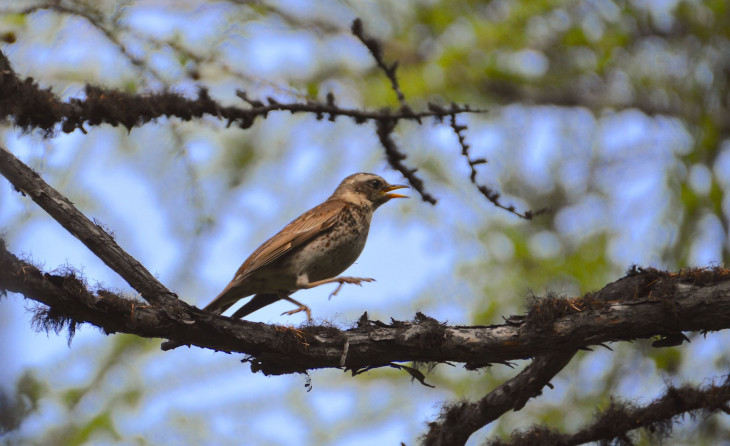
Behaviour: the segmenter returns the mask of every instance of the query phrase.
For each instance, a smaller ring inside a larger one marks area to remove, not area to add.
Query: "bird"
[[[409,198],[391,191],[410,187],[405,185],[392,185],[380,176],[370,173],[355,173],[345,178],[325,201],[299,216],[262,244],[245,260],[226,287],[203,309],[219,316],[243,298],[253,295],[254,297],[233,313],[232,318],[242,318],[270,304],[283,299],[297,305],[296,309],[281,314],[292,315],[302,311],[306,312],[307,320],[311,322],[311,310],[305,305],[290,297],[292,293],[330,283],[339,283],[330,297],[337,294],[345,283],[360,285],[375,279],[338,276],[356,261],[365,245],[374,211],[382,205],[394,198]]]

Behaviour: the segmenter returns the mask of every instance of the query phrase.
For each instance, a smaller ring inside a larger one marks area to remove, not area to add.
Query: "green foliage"
[[[84,424],[64,433],[64,444],[71,446],[79,446],[84,445],[95,439],[102,439],[119,441],[123,438],[117,432],[113,425],[112,416],[110,412],[106,411],[98,414],[93,418],[89,420]]]
[[[674,375],[678,372],[681,365],[683,356],[681,348],[676,347],[672,348],[655,349],[651,357],[659,371]]]

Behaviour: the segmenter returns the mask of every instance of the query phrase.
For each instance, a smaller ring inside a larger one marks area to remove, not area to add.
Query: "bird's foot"
[[[343,276],[341,277],[336,277],[308,283],[296,283],[300,289],[310,289],[324,284],[333,283],[337,282],[339,285],[329,297],[335,296],[339,292],[343,285],[347,283],[356,285],[361,286],[361,282],[372,282],[376,280],[371,278],[367,278],[349,277]],[[305,278],[307,276],[302,276]]]
[[[305,305],[300,305],[299,307],[293,310],[287,311],[282,313],[282,315],[292,315],[298,313],[302,311],[306,312],[307,318],[308,323],[311,323],[313,320],[311,316],[311,310]]]
[[[328,299],[330,299],[338,294],[343,285],[347,283],[362,286],[362,282],[372,282],[376,279],[369,278],[347,277],[338,277],[333,279],[332,278],[332,282],[338,282],[337,288],[331,293]]]

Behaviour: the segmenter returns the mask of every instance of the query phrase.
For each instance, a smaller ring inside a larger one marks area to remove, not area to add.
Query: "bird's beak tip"
[[[411,198],[405,195],[394,193],[387,193],[394,190],[408,188],[410,187],[406,185],[390,185],[383,190],[383,192],[389,199],[398,198]]]

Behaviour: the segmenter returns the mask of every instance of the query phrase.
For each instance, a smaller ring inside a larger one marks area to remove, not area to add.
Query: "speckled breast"
[[[331,230],[320,235],[296,254],[297,259],[292,259],[294,264],[301,265],[300,273],[307,273],[310,282],[331,278],[340,274],[353,264],[362,252],[367,238],[372,215],[372,211],[350,205],[344,208]]]

